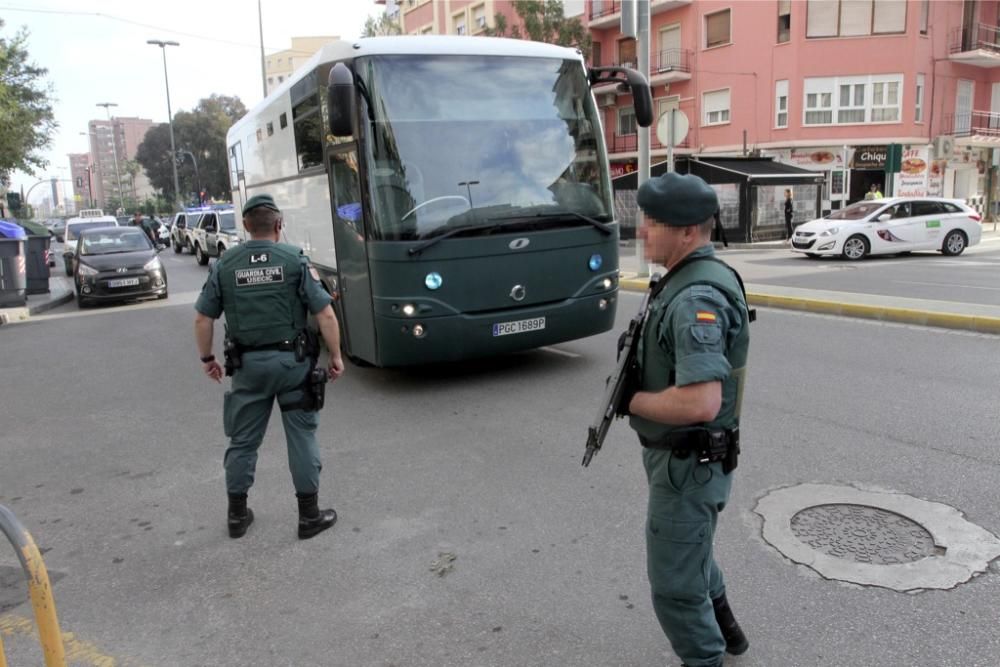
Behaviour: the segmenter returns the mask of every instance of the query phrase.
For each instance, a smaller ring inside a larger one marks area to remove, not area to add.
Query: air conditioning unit
[[[954,152],[954,137],[946,135],[941,135],[934,138],[933,143],[933,154],[934,159],[947,159],[952,157]]]
[[[597,103],[599,107],[611,107],[615,105],[617,97],[615,93],[604,93],[597,96]]]

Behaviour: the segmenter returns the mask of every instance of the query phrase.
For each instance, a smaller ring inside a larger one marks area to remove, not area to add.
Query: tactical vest
[[[660,345],[660,329],[667,325],[666,316],[675,297],[683,290],[693,285],[710,285],[724,293],[732,308],[742,313],[743,327],[726,346],[725,355],[732,368],[730,375],[722,383],[722,406],[715,420],[699,425],[714,430],[738,428],[742,401],[749,344],[749,316],[741,285],[732,269],[708,255],[694,260],[679,269],[653,301],[642,334],[638,355],[640,370],[640,391],[659,392],[674,384],[675,380],[674,350]],[[672,432],[690,430],[692,426],[671,426],[633,415],[630,419],[631,426],[642,436],[654,440]]]
[[[226,251],[219,260],[218,270],[228,335],[238,344],[245,347],[259,346],[294,339],[306,326],[306,307],[299,295],[301,269],[301,251],[294,246],[276,243],[267,245],[252,243],[239,245]]]

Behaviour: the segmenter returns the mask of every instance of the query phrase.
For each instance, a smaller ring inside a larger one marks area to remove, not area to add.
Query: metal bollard
[[[66,667],[64,650],[53,597],[47,571],[40,553],[32,537],[11,511],[6,507],[0,504],[0,529],[15,548],[26,577],[46,667]],[[0,667],[7,667],[2,641],[0,641]]]

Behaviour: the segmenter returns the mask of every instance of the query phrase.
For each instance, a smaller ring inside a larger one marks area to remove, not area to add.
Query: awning
[[[1000,148],[1000,135],[990,134],[972,134],[974,135],[963,137],[955,137],[955,145],[977,148]]]
[[[825,180],[823,172],[812,171],[774,161],[770,158],[706,157],[691,156],[681,160],[678,166],[678,172],[691,173],[701,176],[709,183],[745,182],[755,185],[794,185],[806,183],[821,183]],[[613,179],[613,189],[618,190],[637,190],[637,171]],[[650,177],[659,176],[667,171],[667,161],[650,166]]]

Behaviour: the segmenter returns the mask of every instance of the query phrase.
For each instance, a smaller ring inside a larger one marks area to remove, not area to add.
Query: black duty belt
[[[654,440],[640,436],[640,442],[646,448],[671,450],[676,457],[683,459],[694,454],[700,463],[707,463],[723,461],[730,457],[739,453],[739,429],[716,430],[702,429],[695,429],[675,433],[671,433]]]
[[[247,345],[237,344],[240,353],[262,351],[295,351],[295,340],[284,340],[278,342],[249,346]]]

